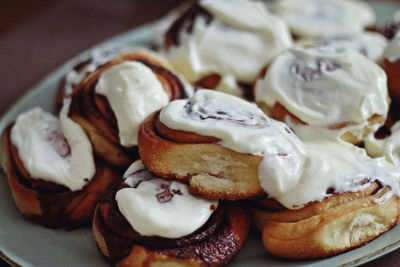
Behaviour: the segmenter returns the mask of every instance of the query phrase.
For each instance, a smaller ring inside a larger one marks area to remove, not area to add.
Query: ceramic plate
[[[0,171],[0,257],[15,266],[108,266],[108,264],[98,251],[90,229],[81,229],[70,231],[48,229],[28,221],[19,214],[12,199],[5,176]],[[362,264],[392,251],[400,247],[400,225],[394,228],[377,239],[358,249],[333,257],[320,260],[304,261],[287,261],[270,256],[265,252],[258,234],[251,233],[245,245],[238,255],[229,266],[302,266],[306,265],[315,266],[332,266],[336,265],[350,266]],[[32,89],[9,109],[0,120],[0,131],[20,113],[35,106],[42,106],[45,110],[52,111],[54,95],[59,80],[71,67],[88,56],[90,51],[86,51],[62,65]],[[124,45],[151,45],[153,39],[151,25],[145,25],[111,39],[95,47],[110,47]],[[376,2],[370,2],[378,15],[378,22],[382,23],[393,14],[396,9],[400,8],[399,4],[385,4]]]

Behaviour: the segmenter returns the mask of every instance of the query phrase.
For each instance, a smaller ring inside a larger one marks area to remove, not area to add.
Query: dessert
[[[123,183],[115,190],[109,190],[98,204],[94,218],[93,225],[94,234],[100,251],[117,266],[140,266],[157,264],[187,266],[219,266],[225,264],[233,258],[242,246],[247,235],[250,225],[250,215],[240,204],[202,198],[193,196],[188,191],[188,186],[178,182],[161,179],[152,174],[144,167],[140,161],[135,161],[125,173]]]
[[[352,0],[326,0],[322,1],[318,0],[278,0],[272,7],[272,11],[287,22],[292,33],[296,37],[310,37],[327,36],[358,33],[363,31],[363,29],[375,23],[375,14],[371,7],[366,3],[362,1]]]
[[[134,52],[118,56],[85,78],[76,88],[72,96],[72,103],[69,115],[73,120],[80,124],[87,133],[92,143],[95,154],[114,166],[119,167],[127,167],[133,161],[138,158],[137,149],[137,133],[139,126],[147,115],[167,104],[170,100],[182,98],[189,94],[187,87],[180,77],[172,72],[168,63],[155,54],[147,51],[134,51]]]
[[[317,132],[323,128],[329,128],[344,140],[354,144],[359,144],[369,133],[374,132],[383,124],[387,116],[389,105],[385,72],[376,64],[354,50],[346,48],[337,48],[330,46],[318,46],[314,47],[296,47],[288,49],[275,58],[256,82],[254,91],[256,102],[260,104],[266,112],[274,118],[284,121],[289,119],[295,123],[306,124],[314,127]]]
[[[62,110],[59,119],[39,108],[35,108],[20,115],[15,122],[9,125],[2,133],[2,140],[3,168],[7,175],[9,184],[16,204],[20,212],[27,217],[48,227],[63,227],[70,228],[90,224],[96,203],[102,192],[111,184],[116,182],[118,177],[115,171],[102,162],[93,159],[92,147],[82,128],[67,117],[70,102],[66,102]]]
[[[270,187],[277,188],[282,183],[286,183],[289,178],[285,178],[281,181],[269,177],[267,172],[265,177],[259,179],[259,165],[264,161],[271,168],[270,172],[274,174],[285,174],[289,177],[295,177],[303,159],[302,144],[287,126],[280,122],[268,118],[257,106],[237,97],[212,90],[198,90],[193,97],[187,100],[176,100],[167,105],[161,112],[157,112],[148,117],[141,127],[139,133],[139,152],[144,165],[152,172],[164,178],[178,179],[190,185],[190,192],[202,195],[209,198],[234,200],[252,197],[263,193],[262,183],[276,183]]]
[[[172,25],[165,36],[165,53],[171,64],[191,82],[200,87],[214,89],[240,96],[249,96],[251,84],[261,68],[270,61],[272,57],[290,46],[292,42],[287,26],[283,21],[274,15],[269,13],[263,3],[258,1],[238,0],[231,1],[225,0],[207,1],[201,0],[193,3]]]

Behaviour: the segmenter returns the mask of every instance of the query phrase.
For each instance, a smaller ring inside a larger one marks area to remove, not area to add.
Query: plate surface
[[[15,266],[108,266],[108,264],[98,251],[90,229],[81,229],[70,231],[48,229],[30,222],[22,217],[17,210],[14,203],[4,174],[0,171],[0,257]],[[265,252],[258,233],[251,233],[243,249],[229,266],[328,266],[350,266],[362,264],[392,251],[400,247],[400,224],[377,239],[358,249],[327,259],[307,261],[287,261],[270,256]],[[48,111],[53,111],[53,102],[55,90],[60,79],[71,67],[88,56],[88,50],[67,62],[49,75],[11,107],[0,120],[0,133],[8,123],[15,119],[18,114],[35,106],[40,106]],[[150,45],[153,39],[151,25],[145,25],[111,39],[95,47],[110,47],[124,45]],[[400,4],[386,4],[376,1],[371,3],[378,15],[378,22],[382,23],[393,14],[395,10],[400,8]]]

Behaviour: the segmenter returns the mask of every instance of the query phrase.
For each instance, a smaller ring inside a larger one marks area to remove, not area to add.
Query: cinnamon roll
[[[286,21],[292,33],[296,37],[310,37],[327,36],[349,34],[362,32],[365,27],[374,25],[376,18],[373,10],[366,2],[355,0],[326,0],[322,1],[318,0],[278,0],[272,7],[272,11]]]
[[[317,132],[328,128],[340,138],[354,144],[359,144],[369,133],[374,132],[383,124],[387,116],[389,104],[385,72],[376,64],[354,50],[346,48],[337,48],[329,46],[318,46],[314,47],[297,47],[289,49],[282,53],[273,60],[267,69],[255,83],[255,100],[274,118],[296,124],[305,124],[315,127]]]
[[[96,203],[101,194],[110,185],[119,181],[117,173],[101,161],[95,160],[92,151],[92,147],[86,135],[80,126],[67,117],[70,102],[67,102],[61,111],[59,119],[39,108],[35,108],[20,115],[15,122],[6,127],[2,134],[3,168],[7,175],[9,184],[17,207],[23,215],[48,227],[61,227],[72,228],[89,224],[91,221]]]
[[[198,90],[190,100],[176,100],[167,105],[161,112],[157,112],[148,117],[141,127],[139,133],[139,152],[144,165],[152,172],[162,177],[177,179],[189,184],[191,192],[205,196],[209,198],[234,200],[252,197],[263,193],[263,187],[279,188],[279,184],[285,181],[269,177],[282,174],[284,180],[296,179],[300,167],[303,163],[303,148],[299,140],[287,126],[280,122],[270,119],[259,109],[255,105],[234,96],[211,90]],[[263,158],[267,160],[266,168],[270,168],[268,172],[262,174],[263,178],[259,178],[259,165],[263,165]]]
[[[189,88],[180,77],[172,72],[168,63],[155,54],[144,51],[135,51],[130,53],[121,55],[113,59],[88,76],[76,87],[72,96],[72,103],[69,116],[83,127],[92,142],[95,154],[112,165],[118,167],[127,167],[133,161],[138,158],[137,149],[137,134],[139,126],[147,115],[164,106],[171,100],[187,97]]]
[[[277,54],[290,46],[292,42],[290,34],[286,25],[283,21],[274,15],[269,13],[263,3],[258,1],[238,0],[231,1],[225,0],[208,1],[200,0],[193,3],[172,25],[165,35],[165,48],[167,57],[177,70],[183,74],[187,79],[198,87],[215,89],[238,96],[249,96],[252,83],[262,66],[266,64]]]
[[[144,167],[140,161],[135,161],[124,174],[124,180],[116,190],[109,190],[99,202],[94,216],[93,229],[96,240],[101,252],[117,266],[142,266],[160,264],[186,266],[219,266],[225,264],[235,256],[245,241],[250,225],[250,216],[241,204],[206,199],[194,196],[189,193],[187,185],[174,181],[167,181],[152,174]]]
[[[310,132],[310,138],[304,142],[308,156],[300,180],[281,196],[257,201],[253,209],[253,216],[256,227],[262,231],[263,244],[268,252],[276,256],[295,259],[316,258],[334,255],[358,247],[379,236],[393,227],[398,223],[400,213],[399,168],[382,158],[374,159],[367,156],[364,150],[347,143],[328,140]]]

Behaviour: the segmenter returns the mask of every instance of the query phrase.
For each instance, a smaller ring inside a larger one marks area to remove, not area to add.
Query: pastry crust
[[[170,129],[158,121],[159,111],[149,116],[141,126],[139,132],[139,153],[144,165],[152,172],[161,177],[169,179],[176,179],[189,185],[191,193],[198,194],[209,198],[234,200],[247,198],[263,194],[263,190],[260,185],[258,177],[258,166],[262,160],[261,156],[239,153],[215,143],[218,139],[211,137],[200,136],[194,133]]]
[[[2,150],[4,157],[2,157],[4,170],[7,176],[9,185],[15,202],[17,207],[22,214],[32,220],[42,224],[47,227],[57,228],[61,227],[66,228],[74,228],[90,224],[97,201],[108,186],[119,182],[119,176],[117,172],[103,163],[97,162],[96,167],[96,173],[89,183],[82,188],[82,190],[72,191],[63,186],[59,185],[39,179],[32,178],[24,166],[18,155],[17,149],[11,142],[10,135],[13,123],[6,127],[1,136]]]
[[[184,86],[180,79],[167,69],[172,69],[167,62],[160,58],[155,57],[154,55],[143,51],[135,51],[131,53],[124,54],[113,59],[85,78],[75,89],[72,96],[72,100],[69,117],[78,123],[85,131],[92,143],[96,155],[100,157],[113,166],[125,168],[138,158],[137,146],[130,148],[126,148],[120,145],[118,133],[118,128],[115,116],[107,100],[104,96],[95,93],[95,87],[100,76],[103,72],[113,66],[121,63],[125,61],[138,61],[150,67],[160,81],[165,91],[168,93],[170,100],[186,97],[186,94]]]
[[[262,234],[263,243],[267,251],[273,255],[286,258],[295,259],[304,259],[325,257],[337,254],[359,247],[376,238],[396,225],[399,220],[400,202],[398,197],[388,194],[389,188],[384,188],[376,193],[368,194],[373,187],[368,190],[364,191],[359,194],[351,193],[338,195],[336,198],[324,201],[317,205],[306,207],[307,212],[298,211],[288,212],[284,211],[280,213],[271,214],[270,220],[263,229]],[[290,216],[297,213],[298,217]]]
[[[119,211],[115,202],[115,192],[109,190],[98,204],[95,213],[93,223],[93,232],[100,251],[105,256],[116,266],[220,266],[227,263],[235,256],[242,246],[247,236],[250,225],[250,216],[242,204],[238,203],[220,203],[218,208],[207,222],[199,229],[195,232],[185,237],[174,239],[168,239],[155,236],[145,237],[134,231],[123,216]]]

